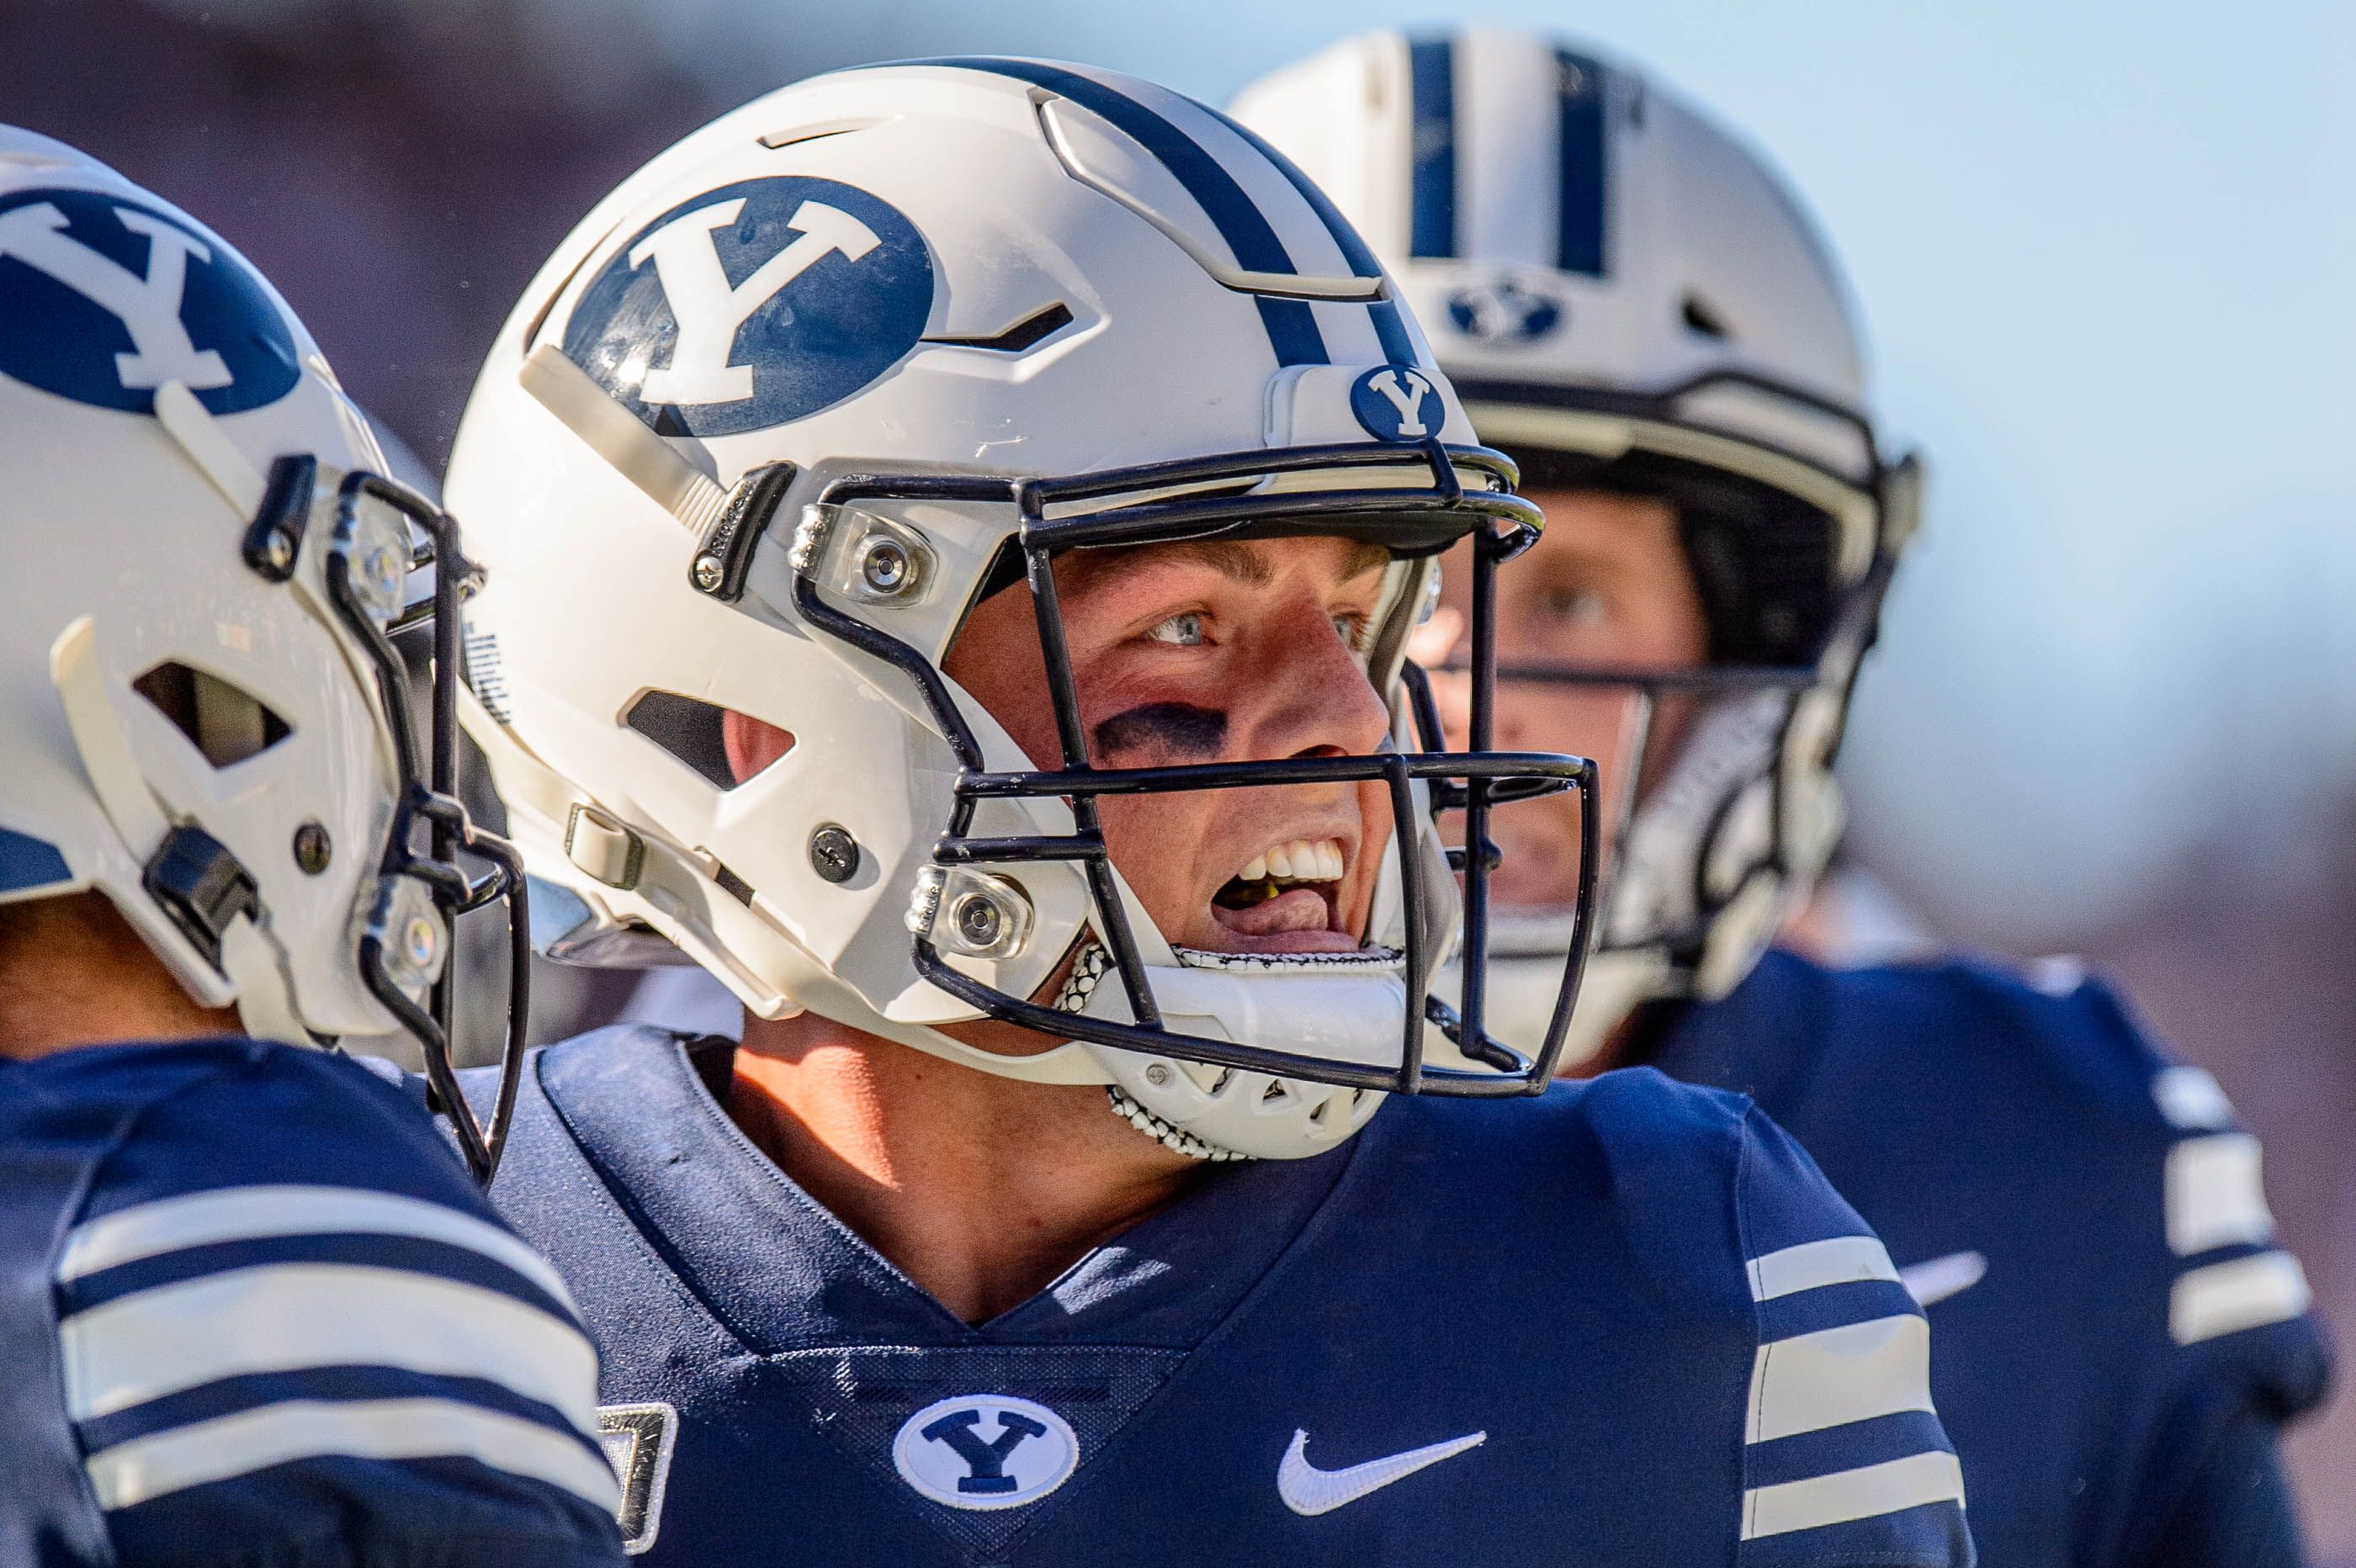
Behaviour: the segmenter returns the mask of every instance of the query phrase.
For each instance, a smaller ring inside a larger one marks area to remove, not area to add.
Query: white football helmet
[[[441,609],[439,635],[455,642],[459,571],[443,571],[439,604],[405,603],[420,528],[445,564],[459,561],[449,519],[391,480],[365,421],[287,304],[234,250],[184,213],[62,143],[0,126],[0,456],[7,569],[0,625],[0,902],[100,891],[201,1006],[236,1005],[251,1034],[301,1044],[413,1032],[471,1163],[487,1179],[503,1130],[464,1115],[446,1047],[449,997],[442,978],[451,915],[520,888],[520,868],[499,842],[474,835],[448,791],[455,753],[455,658],[436,684],[437,744],[422,758],[391,634]],[[478,880],[453,862],[459,844],[494,861]],[[516,996],[509,1044],[521,1039],[521,992]]]
[[[1499,677],[1633,691],[1640,734],[1629,776],[1643,779],[1654,707],[1675,693],[1703,699],[1682,748],[1644,798],[1621,791],[1602,909],[1567,1059],[1582,1060],[1643,999],[1721,996],[1741,979],[1826,863],[1843,822],[1831,769],[1858,661],[1874,638],[1882,594],[1917,519],[1919,464],[1884,456],[1871,422],[1847,287],[1798,200],[1754,153],[1676,95],[1580,47],[1523,32],[1470,28],[1424,38],[1387,32],[1354,37],[1246,88],[1231,112],[1301,164],[1363,229],[1426,323],[1480,436],[1517,458],[1526,485],[1629,490],[1673,501],[1712,632],[1708,666],[1669,672],[1508,665]],[[1542,982],[1574,937],[1571,911],[1499,911],[1494,1027],[1508,1040],[1537,1038],[1553,1003]]]
[[[1333,1147],[1365,1122],[1384,1092],[1537,1093],[1548,1066],[1488,1042],[1468,1008],[1465,1047],[1424,1046],[1422,996],[1458,937],[1457,893],[1428,800],[1591,787],[1592,765],[1565,757],[1410,752],[1120,770],[1089,765],[1048,566],[1063,551],[1215,536],[1344,533],[1393,549],[1367,666],[1390,695],[1440,549],[1477,535],[1483,575],[1536,535],[1506,461],[1468,444],[1469,425],[1366,247],[1300,175],[1208,109],[1143,80],[1025,59],[912,62],[819,77],[747,104],[662,154],[597,206],[541,270],[500,335],[465,413],[447,481],[487,577],[467,614],[477,736],[542,891],[543,951],[579,961],[646,965],[650,932],[717,976],[760,1017],[809,1010],[983,1071],[1038,1082],[1101,1083],[1139,1128],[1196,1157],[1298,1157]],[[1396,830],[1360,952],[1279,957],[1190,951],[1163,940],[1102,847],[1098,795],[1387,779]],[[1066,754],[1044,770],[940,667],[969,608],[1028,577]],[[718,722],[733,709],[791,734],[784,758],[740,783],[719,755]],[[995,1054],[943,1031],[982,1017],[1017,1022],[1058,1042],[1037,1055]]]

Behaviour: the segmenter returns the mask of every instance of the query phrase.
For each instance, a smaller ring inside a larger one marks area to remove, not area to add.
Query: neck
[[[1001,1078],[806,1014],[781,1021],[748,1018],[727,1108],[747,1136],[809,1193],[963,1321],[982,1323],[1038,1293],[1087,1253],[1180,1196],[1196,1173],[1196,1163],[1144,1137],[1110,1112],[1101,1086],[1033,1083]]]
[[[206,1008],[194,1002],[102,893],[87,893],[0,906],[0,1058],[28,1060],[82,1046],[133,1041],[155,1042],[241,1033],[234,1010]]]

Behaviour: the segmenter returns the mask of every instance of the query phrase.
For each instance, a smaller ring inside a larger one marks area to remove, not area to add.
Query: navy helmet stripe
[[[1327,196],[1298,165],[1253,131],[1218,110],[1209,111],[1283,174],[1320,219],[1356,277],[1372,278],[1383,276],[1380,262],[1354,224],[1343,215]],[[1398,304],[1387,291],[1383,295],[1366,304],[1387,361],[1398,364],[1419,364],[1414,345]]]
[[[1038,61],[991,58],[939,58],[898,63],[970,69],[1013,78],[1063,95],[1107,120],[1146,148],[1183,187],[1205,212],[1229,247],[1240,267],[1254,272],[1296,275],[1298,272],[1273,227],[1237,180],[1209,152],[1153,110],[1109,86],[1067,69]],[[1283,366],[1330,363],[1322,334],[1306,302],[1254,295],[1278,358]]]
[[[53,843],[0,827],[0,892],[9,892],[70,880],[71,871],[61,851]]]
[[[1409,42],[1409,70],[1411,92],[1411,184],[1412,204],[1409,254],[1415,258],[1451,258],[1457,254],[1456,181],[1457,174],[1452,37],[1443,37]]]
[[[1558,264],[1562,271],[1601,277],[1606,272],[1607,179],[1606,75],[1597,60],[1558,48],[1559,148],[1559,182]]]

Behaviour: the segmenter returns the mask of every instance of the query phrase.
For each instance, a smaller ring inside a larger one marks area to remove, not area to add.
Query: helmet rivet
[[[402,944],[408,962],[417,968],[423,969],[431,965],[438,946],[439,933],[434,922],[424,914],[419,913],[412,916],[403,928]]]
[[[292,565],[295,548],[294,539],[287,530],[281,528],[272,528],[265,537],[262,547],[263,557],[274,571],[284,572]]]
[[[333,847],[328,832],[321,824],[313,821],[302,824],[294,834],[293,851],[295,861],[301,870],[309,875],[319,875],[329,866]]]
[[[870,589],[881,594],[896,594],[908,582],[912,561],[907,549],[894,539],[883,538],[870,543],[862,560],[861,568],[862,579]]]
[[[986,948],[996,943],[1003,924],[1003,916],[994,902],[984,895],[969,894],[958,901],[953,915],[958,931],[964,940],[976,948]]]
[[[1149,1083],[1158,1088],[1166,1086],[1171,1080],[1171,1071],[1165,1064],[1155,1062],[1148,1065],[1144,1072],[1144,1077]]]
[[[841,884],[857,873],[861,859],[861,848],[849,832],[838,826],[827,825],[816,829],[809,841],[809,855],[813,869],[825,882]]]
[[[723,563],[715,556],[706,555],[697,559],[692,567],[693,581],[699,588],[708,592],[717,589],[723,581]]]

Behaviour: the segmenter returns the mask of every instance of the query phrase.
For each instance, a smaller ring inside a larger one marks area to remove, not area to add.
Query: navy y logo
[[[1466,336],[1494,343],[1530,342],[1550,334],[1562,321],[1562,307],[1557,300],[1510,277],[1457,290],[1447,302],[1450,318],[1458,330]]]
[[[923,240],[905,217],[868,193],[836,182],[798,176],[742,181],[682,202],[641,229],[587,287],[566,325],[562,351],[657,430],[711,437],[765,428],[807,416],[870,385],[916,345],[931,313],[934,277]]]
[[[1034,1402],[1006,1395],[968,1395],[939,1401],[919,1411],[901,1425],[894,1445],[894,1459],[900,1475],[913,1488],[935,1501],[967,1509],[997,1509],[1030,1503],[1058,1488],[1076,1467],[1079,1445],[1070,1426],[1053,1411]]]
[[[1385,366],[1365,373],[1351,385],[1351,408],[1363,427],[1378,439],[1387,441],[1420,441],[1437,436],[1446,416],[1445,404],[1430,377],[1419,368],[1401,366]]]
[[[123,198],[90,191],[58,189],[23,192],[0,203],[0,371],[59,396],[128,411],[148,411],[154,389],[170,380],[184,383],[215,413],[236,412],[273,401],[292,388],[300,374],[292,334],[264,286],[234,257],[166,216]]]

